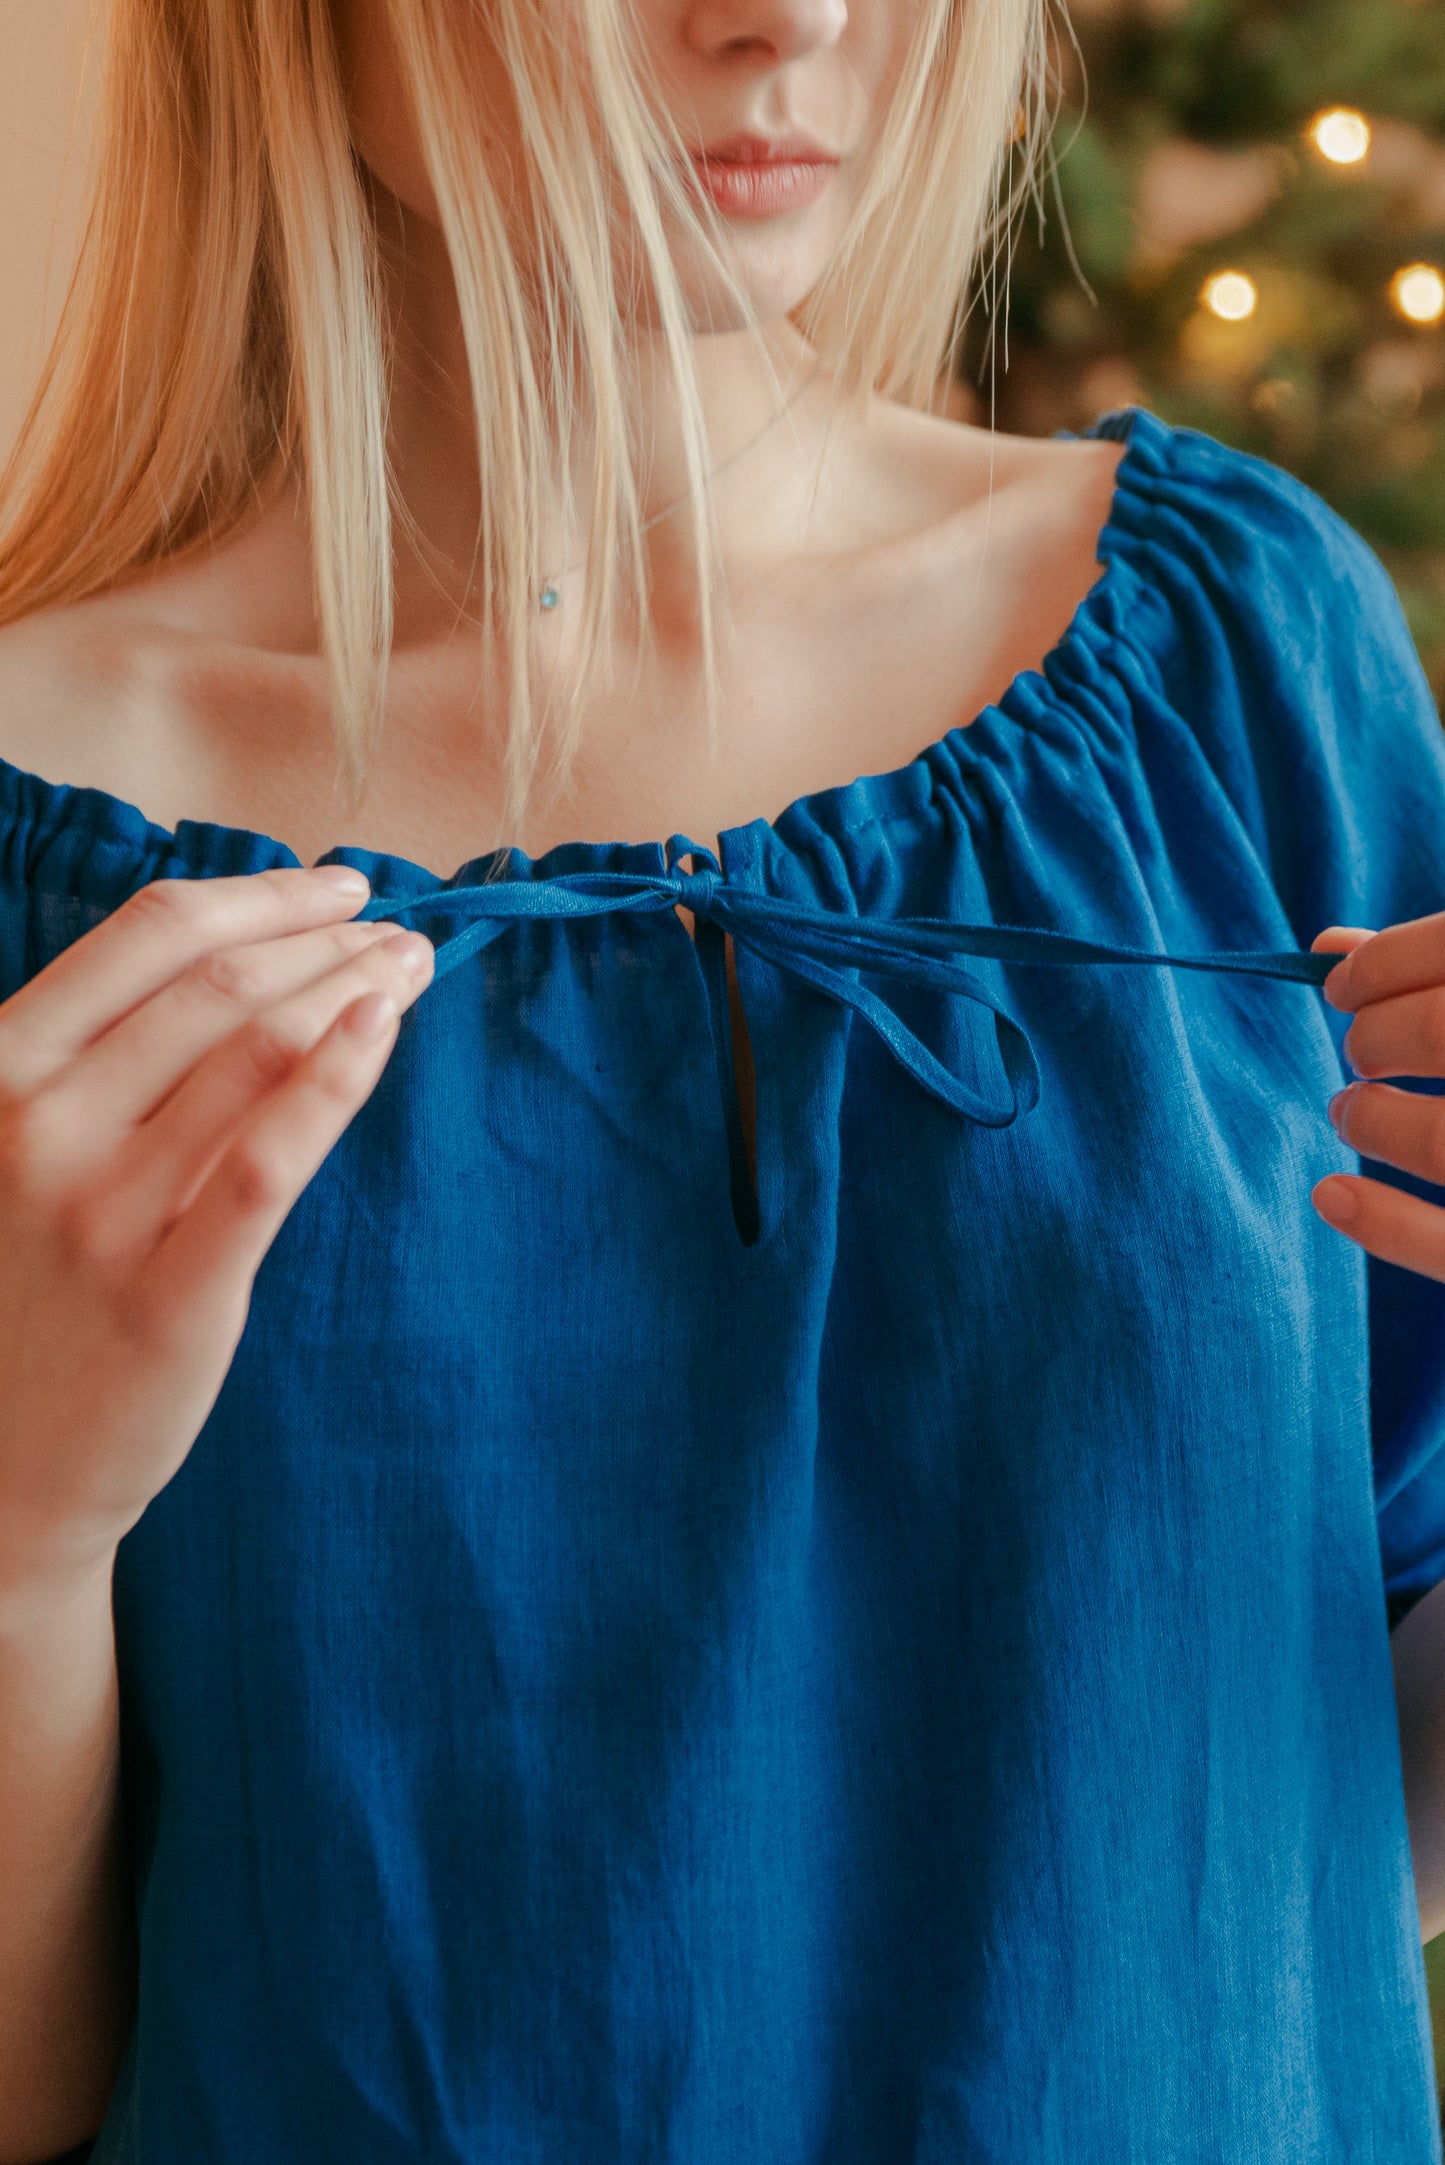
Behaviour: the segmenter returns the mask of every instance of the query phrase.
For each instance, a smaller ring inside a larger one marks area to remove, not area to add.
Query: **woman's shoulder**
[[[1174,557],[1196,567],[1211,559],[1216,573],[1230,577],[1245,600],[1258,599],[1260,574],[1318,581],[1334,573],[1349,582],[1375,583],[1382,574],[1374,552],[1344,516],[1299,475],[1258,450],[1232,443],[1196,426],[1169,422],[1146,407],[1133,407],[1101,417],[1089,434],[1124,444],[1117,518],[1121,532],[1148,548],[1156,562]]]
[[[39,610],[0,628],[0,758],[7,767],[51,785],[99,790],[156,815],[170,793],[164,781],[176,754],[177,656],[174,641],[163,625],[148,625],[121,596],[101,596]]]
[[[887,438],[897,500],[914,505],[913,524],[940,555],[953,534],[965,549],[983,517],[991,547],[1015,580],[1043,588],[1067,584],[1081,549],[1097,537],[1100,560],[1123,559],[1138,575],[1130,596],[1144,608],[1134,627],[1142,640],[1200,609],[1240,639],[1290,640],[1291,627],[1305,621],[1315,638],[1348,639],[1359,615],[1389,614],[1392,592],[1388,573],[1374,550],[1339,511],[1301,477],[1262,454],[1137,405],[1101,415],[1084,429],[1037,436],[1013,435],[942,416],[899,411]],[[917,510],[930,491],[938,507],[932,520]]]
[[[1242,676],[1297,673],[1306,662],[1318,685],[1331,670],[1349,670],[1371,651],[1389,674],[1414,660],[1398,594],[1383,559],[1343,513],[1296,473],[1254,450],[1136,406],[1103,415],[1077,436],[1046,439],[1050,451],[1104,447],[1118,454],[1100,557],[1116,566],[1116,577],[1095,616],[1110,642],[1132,648],[1146,666],[1174,661],[1196,672],[1210,655],[1230,661]],[[1045,489],[1056,467],[1036,470]]]
[[[93,596],[37,610],[0,627],[0,758],[7,766],[51,784],[96,790],[142,810],[153,823],[168,828],[213,799],[225,800],[230,773],[251,738],[262,737],[271,753],[285,738],[298,693],[295,657],[284,637],[258,637],[243,615],[250,603],[244,575],[233,581],[220,551],[148,573]]]
[[[1092,434],[1022,435],[988,427],[954,412],[933,412],[892,404],[875,439],[876,471],[898,506],[900,523],[920,533],[973,515],[981,508],[1017,504],[1021,517],[1043,506],[1045,527],[1066,524],[1077,509],[1086,519],[1101,495],[1105,503],[1124,447],[1119,441]]]
[[[223,717],[226,689],[249,679],[246,658],[271,654],[284,663],[317,647],[309,563],[290,500],[275,499],[218,543],[132,573],[97,594],[32,611],[0,627],[0,759],[57,780],[73,780],[132,799],[173,767],[198,710]]]
[[[104,597],[47,607],[0,626],[0,755],[9,765],[67,780],[78,758],[83,765],[93,741],[112,730],[116,713],[133,704],[134,672],[130,643]]]

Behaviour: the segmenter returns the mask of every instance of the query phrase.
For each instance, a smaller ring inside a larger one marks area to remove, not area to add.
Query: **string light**
[[[1258,305],[1259,295],[1256,285],[1246,274],[1232,270],[1215,273],[1206,282],[1200,296],[1203,306],[1217,317],[1228,322],[1242,322],[1254,314]]]
[[[1371,129],[1364,115],[1351,108],[1333,107],[1318,114],[1307,131],[1321,155],[1332,164],[1346,166],[1360,163],[1367,156],[1371,142]]]
[[[1436,266],[1425,263],[1417,263],[1398,270],[1391,284],[1391,299],[1398,313],[1414,324],[1433,325],[1445,320],[1445,277]]]

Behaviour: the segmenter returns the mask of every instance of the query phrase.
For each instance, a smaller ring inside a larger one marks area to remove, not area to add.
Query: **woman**
[[[1419,1936],[1445,1921],[1435,1776],[1445,1544],[1445,1219],[1423,1189],[1445,1160],[1436,1098],[1372,1080],[1325,1123],[1341,1074],[1442,1074],[1445,749],[1397,604],[1378,564],[1317,498],[1278,471],[1135,410],[1047,444],[1005,439],[934,412],[971,270],[1006,229],[1050,102],[1036,0],[337,0],[116,0],[95,216],[53,373],[8,478],[0,673],[0,2153],[37,2160],[97,2135],[93,2161],[900,2161],[1419,2160],[1439,2153]],[[1419,1876],[1417,1909],[1392,1679],[1393,1625]]]

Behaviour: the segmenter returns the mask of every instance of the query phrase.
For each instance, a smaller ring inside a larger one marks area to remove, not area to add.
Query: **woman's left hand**
[[[1311,950],[1349,951],[1324,982],[1324,995],[1334,1007],[1355,1016],[1343,1040],[1344,1051],[1360,1080],[1347,1085],[1330,1101],[1328,1112],[1342,1140],[1361,1156],[1382,1161],[1433,1184],[1445,1185],[1445,1098],[1402,1090],[1375,1079],[1386,1075],[1445,1078],[1445,911],[1375,931],[1329,926],[1314,939]],[[1331,1175],[1316,1184],[1310,1198],[1320,1215],[1371,1254],[1403,1268],[1445,1282],[1445,1209],[1383,1182],[1353,1175]]]

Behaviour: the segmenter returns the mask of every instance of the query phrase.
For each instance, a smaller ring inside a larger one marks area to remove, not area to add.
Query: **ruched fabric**
[[[1445,1286],[1368,1260],[1309,1204],[1324,1173],[1359,1169],[1436,1200],[1440,1190],[1352,1156],[1324,1117],[1347,1068],[1312,939],[1327,924],[1378,926],[1445,908],[1445,742],[1395,596],[1372,554],[1314,495],[1280,471],[1133,408],[1095,427],[1125,445],[1095,586],[1041,669],[902,768],[812,794],[717,841],[577,842],[436,871],[351,846],[374,901],[438,942],[437,977],[406,1016],[383,1080],[296,1204],[262,1265],[237,1357],[192,1454],[122,1546],[115,1575],[126,1797],[142,1952],[139,2017],[93,2165],[736,2165],[1423,2165],[1441,2154],[1390,1670],[1389,1629],[1445,1572]],[[199,821],[159,829],[135,806],[0,765],[0,996],[13,991],[145,882],[297,864],[281,841]],[[727,933],[756,1073],[755,1166],[743,1151],[728,1014]]]
[[[814,909],[726,881],[712,851],[677,833],[668,840],[664,875],[587,872],[449,888],[444,895],[424,898],[430,914],[460,912],[471,920],[437,947],[434,975],[455,967],[518,918],[588,916],[620,909],[651,910],[684,906],[694,913],[727,1136],[734,1212],[744,1240],[756,1238],[755,1202],[750,1192],[732,1046],[725,934],[743,942],[773,964],[864,1017],[899,1064],[941,1102],[986,1126],[1006,1126],[1038,1102],[1038,1067],[1027,1037],[979,979],[952,960],[962,953],[1072,968],[1100,963],[1224,970],[1322,985],[1339,954],[1227,954],[1177,957],[1076,939],[1044,928],[960,924],[946,919],[868,918]],[[844,974],[860,967],[872,975],[951,992],[989,1010],[1010,1093],[1007,1105],[989,1102],[934,1056],[885,1001]],[[372,899],[357,918],[395,917],[418,906],[415,900],[394,906]],[[687,854],[705,859],[704,868],[679,871],[678,860]]]

